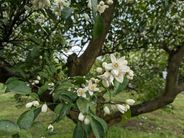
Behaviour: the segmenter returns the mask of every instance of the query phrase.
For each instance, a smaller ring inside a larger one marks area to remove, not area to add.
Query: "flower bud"
[[[86,125],[90,124],[90,121],[88,117],[85,117],[84,122],[85,126]]]
[[[41,112],[45,113],[46,111],[47,113],[48,107],[46,103],[44,104],[43,104],[41,108]]]
[[[125,113],[127,110],[125,106],[120,104],[115,105],[117,106],[117,108],[121,113]]]
[[[100,67],[99,67],[96,69],[97,73],[101,74],[103,71],[104,70]]]
[[[26,108],[31,108],[33,104],[34,103],[30,102],[25,105]]]
[[[132,105],[135,103],[135,100],[131,99],[127,99],[126,102],[127,104],[131,106]]]
[[[34,101],[32,102],[34,107],[35,105],[36,107],[39,106],[39,102],[38,101]]]
[[[39,80],[34,80],[35,85],[36,84],[39,84]]]
[[[110,110],[106,105],[103,110],[104,110],[104,113],[109,115],[110,114]]]
[[[102,83],[104,87],[108,88],[110,85],[108,80],[102,80]]]
[[[80,121],[84,121],[85,117],[82,112],[80,112],[78,118]]]
[[[52,132],[54,131],[54,127],[51,123],[48,127],[48,129],[51,133]]]

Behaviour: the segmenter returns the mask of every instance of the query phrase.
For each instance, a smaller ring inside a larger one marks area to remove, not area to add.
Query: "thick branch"
[[[96,58],[99,54],[101,50],[104,43],[105,39],[110,27],[112,19],[113,19],[113,13],[115,5],[116,2],[114,0],[114,4],[109,7],[109,8],[105,10],[104,14],[102,14],[104,22],[104,30],[102,34],[97,38],[96,39],[92,39],[87,48],[81,56],[79,57],[78,64],[74,63],[72,64],[76,64],[73,66],[69,66],[69,70],[70,70],[69,74],[70,76],[81,75],[87,74],[94,63]]]
[[[173,102],[179,92],[180,94],[182,86],[184,89],[183,85],[178,86],[178,77],[179,67],[183,59],[184,55],[184,46],[182,46],[178,48],[177,52],[170,54],[168,62],[168,68],[167,70],[168,74],[164,91],[161,95],[150,101],[136,105],[131,107],[132,116],[135,116],[144,113],[153,111],[162,107],[168,104]]]

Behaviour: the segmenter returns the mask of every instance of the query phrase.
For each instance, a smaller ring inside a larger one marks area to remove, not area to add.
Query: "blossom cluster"
[[[108,6],[113,4],[113,0],[106,0],[106,2],[105,2],[101,0],[96,7],[96,10],[101,14],[108,8],[110,7]],[[92,8],[92,4],[91,0],[88,0],[88,6],[91,10]]]
[[[133,72],[128,65],[127,59],[126,61],[125,58],[126,57],[116,58],[114,54],[111,54],[110,57],[111,62],[110,63],[104,62],[102,63],[102,67],[98,67],[96,70],[99,75],[98,76],[99,79],[92,78],[89,80],[88,80],[86,85],[83,85],[83,87],[78,88],[76,92],[78,96],[84,98],[88,98],[88,96],[92,96],[95,94],[93,93],[104,91],[99,88],[103,88],[99,86],[102,85],[106,88],[109,88],[110,86],[114,86],[114,81],[116,81],[119,83],[123,83],[125,77],[130,80],[133,79],[134,74]],[[104,105],[104,110],[103,108],[104,114],[104,115],[108,115],[115,111],[118,111],[122,113],[122,114],[128,111],[130,108],[135,102],[133,99],[128,99],[123,103],[115,103],[111,101],[109,103],[105,104]],[[80,121],[84,122],[84,124],[88,125],[90,122],[89,115],[87,115],[84,113],[80,112],[78,118]]]
[[[83,87],[78,89],[77,91],[77,95],[80,97],[86,98],[88,96],[86,95],[92,96],[95,92],[99,92],[100,90],[97,86],[99,82],[99,80],[94,78],[91,78],[91,79],[87,81],[87,85],[83,85]]]
[[[110,55],[111,61],[111,63],[109,63],[103,62],[102,67],[104,68],[97,68],[97,72],[102,73],[103,71],[105,72],[101,75],[99,75],[99,79],[100,78],[102,79],[102,83],[105,87],[109,87],[112,83],[112,85],[114,84],[114,80],[115,80],[120,83],[122,83],[123,82],[125,77],[126,77],[131,80],[133,79],[134,73],[127,64],[128,64],[127,60],[125,60],[125,57],[122,57],[118,59],[112,54]]]
[[[27,107],[25,108],[38,107],[40,106],[40,103],[37,101],[31,101],[33,102],[28,102],[25,106]],[[48,107],[46,103],[45,102],[41,107],[41,112],[45,113],[46,111],[47,113]]]

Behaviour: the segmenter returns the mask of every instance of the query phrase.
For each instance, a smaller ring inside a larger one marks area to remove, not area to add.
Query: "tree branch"
[[[82,75],[83,75],[89,72],[90,69],[94,63],[96,58],[99,54],[101,50],[104,43],[105,39],[110,27],[113,17],[113,12],[115,7],[116,1],[117,0],[114,0],[113,6],[112,4],[107,10],[106,8],[105,12],[102,15],[104,22],[104,30],[102,34],[97,38],[96,39],[92,39],[87,48],[84,52],[78,59],[78,64],[74,63],[73,64],[74,66],[71,65],[67,67],[70,69],[69,76]]]

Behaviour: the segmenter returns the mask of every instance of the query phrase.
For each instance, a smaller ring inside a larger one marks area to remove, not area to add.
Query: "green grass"
[[[126,123],[127,124],[123,123],[123,121],[109,129],[107,136],[107,138],[184,138],[184,95],[180,94],[172,105],[166,108],[162,109],[133,118]],[[74,124],[71,120],[67,119],[65,119],[60,122],[56,124],[54,124],[55,129],[53,133],[48,133],[47,131],[47,127],[50,123],[52,119],[53,115],[51,111],[47,113],[41,113],[41,114],[36,121],[36,122],[30,130],[33,136],[33,138],[39,138],[43,136],[47,138],[70,138],[72,137],[72,133],[75,125]],[[2,94],[4,95],[0,95],[0,119],[9,119],[13,121],[17,121],[16,120],[22,112],[26,110],[24,107],[16,107],[16,103],[15,100],[11,94]],[[7,137],[2,137],[5,138],[9,138]]]

